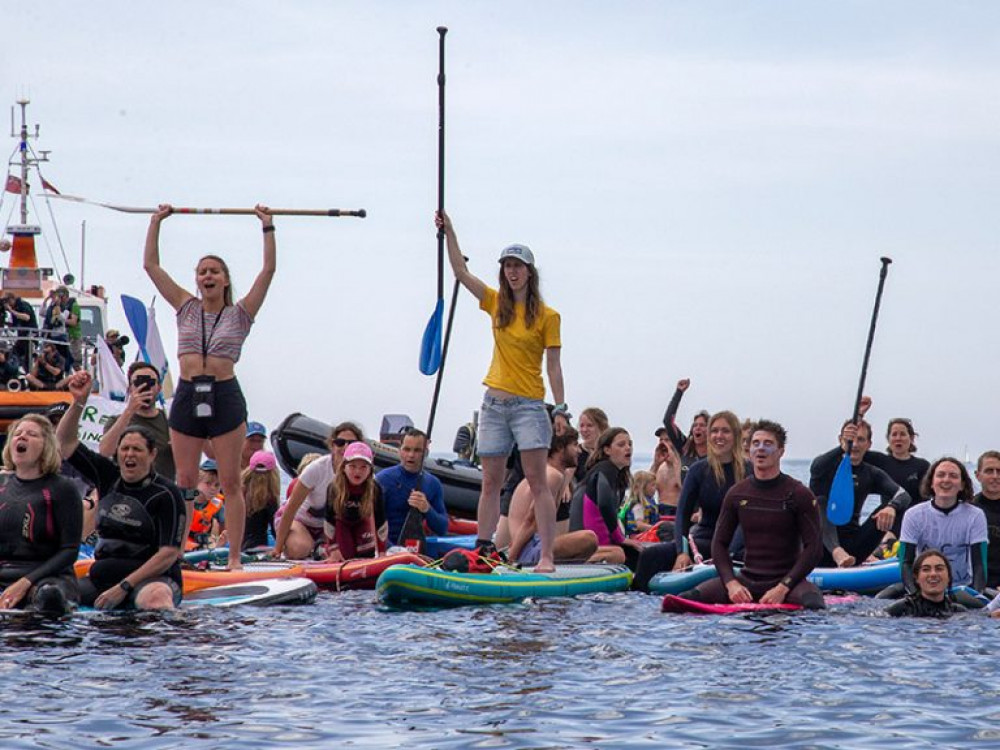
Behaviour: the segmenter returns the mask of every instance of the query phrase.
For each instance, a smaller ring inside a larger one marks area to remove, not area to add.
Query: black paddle
[[[834,478],[828,498],[827,509],[827,517],[831,523],[838,526],[847,523],[852,518],[854,507],[854,484],[850,457],[854,442],[849,440],[845,454]],[[863,395],[867,372],[882,295],[888,267],[892,260],[882,256],[879,280],[861,371],[852,420],[855,424],[859,421],[861,400]]]

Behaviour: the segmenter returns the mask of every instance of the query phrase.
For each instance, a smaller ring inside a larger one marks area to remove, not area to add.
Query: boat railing
[[[8,353],[14,353],[18,358],[18,375],[4,382],[0,380],[0,390],[5,389],[11,391],[28,390],[27,374],[31,372],[35,362],[46,344],[52,344],[62,349],[68,349],[70,345],[65,335],[51,335],[51,331],[28,327],[3,326],[0,330],[0,344]],[[73,362],[74,369],[85,369],[96,377],[96,342],[93,336],[83,336],[82,348],[83,362]],[[26,359],[21,358],[26,353]]]

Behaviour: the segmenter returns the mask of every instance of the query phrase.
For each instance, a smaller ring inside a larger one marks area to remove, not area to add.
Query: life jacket
[[[193,506],[192,518],[189,535],[192,537],[207,535],[211,530],[212,526],[212,522],[215,517],[223,507],[223,500],[217,496],[208,500],[202,508],[198,508],[196,503]]]

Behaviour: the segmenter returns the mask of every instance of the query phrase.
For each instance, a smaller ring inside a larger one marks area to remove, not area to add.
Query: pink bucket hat
[[[350,444],[346,447],[343,458],[346,463],[357,459],[363,460],[370,464],[373,464],[373,454],[371,449],[366,442],[357,441]]]

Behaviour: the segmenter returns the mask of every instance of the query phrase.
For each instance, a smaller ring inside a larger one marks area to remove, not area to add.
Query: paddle
[[[398,546],[404,547],[410,552],[417,554],[423,554],[426,548],[426,536],[424,530],[424,516],[416,507],[410,507],[404,522],[397,542]],[[417,492],[422,492],[423,469],[422,467],[415,488]]]
[[[442,330],[444,282],[444,258],[445,236],[443,229],[438,229],[437,235],[438,272],[437,279],[437,303],[423,334],[421,345],[419,368],[422,374],[433,375],[441,365],[442,353]],[[444,213],[444,181],[445,105],[445,35],[448,29],[444,26],[436,28],[439,35],[439,73],[437,78],[439,107],[438,146],[438,213]]]
[[[367,214],[365,209],[350,210],[346,209],[298,209],[270,208],[269,213],[273,216],[314,216],[337,217],[352,217],[365,218]],[[45,197],[98,206],[120,212],[136,214],[152,214],[157,212],[159,208],[125,206],[94,201],[82,197],[63,194],[54,194],[46,193]],[[255,215],[255,208],[209,208],[187,207],[173,207],[173,214],[222,215]]]
[[[852,517],[854,508],[854,484],[850,458],[854,441],[848,441],[846,451],[836,473],[829,493],[827,507],[827,519],[836,526],[846,524]],[[860,415],[860,408],[882,295],[888,267],[892,260],[882,256],[879,280],[863,361],[855,403],[852,422],[857,423]]]

